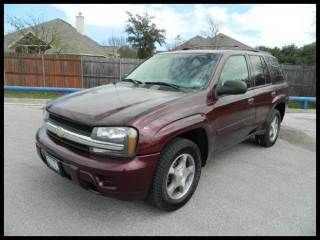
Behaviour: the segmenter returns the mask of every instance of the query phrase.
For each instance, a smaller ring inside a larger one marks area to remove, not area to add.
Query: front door
[[[243,94],[220,95],[213,106],[213,110],[209,114],[209,118],[214,130],[215,128],[214,149],[216,150],[220,150],[240,142],[254,130],[255,126],[254,91],[250,91],[251,85],[246,55],[233,55],[227,58],[222,68],[218,82],[217,89],[227,81],[244,81],[247,83],[248,91]]]

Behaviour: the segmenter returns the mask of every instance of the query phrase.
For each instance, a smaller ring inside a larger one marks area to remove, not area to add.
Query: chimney
[[[81,12],[80,11],[77,17],[76,15],[76,28],[79,33],[84,34],[84,15],[83,17]]]

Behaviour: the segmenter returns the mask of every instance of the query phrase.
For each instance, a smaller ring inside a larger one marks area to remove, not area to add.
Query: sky
[[[108,40],[112,35],[116,37],[125,37],[127,36],[124,30],[128,17],[126,11],[136,14],[142,14],[146,12],[150,15],[154,17],[153,21],[159,29],[166,29],[166,42],[169,44],[174,44],[174,40],[178,34],[185,41],[195,36],[207,32],[208,28],[207,20],[209,16],[213,17],[219,24],[219,31],[243,43],[253,47],[259,46],[280,47],[291,44],[294,44],[299,47],[316,41],[316,4],[260,4],[4,4],[4,30],[6,34],[14,29],[6,22],[8,16],[14,16],[28,19],[28,16],[33,15],[47,21],[56,18],[60,18],[75,26],[75,17],[80,11],[85,18],[85,34],[94,40],[100,43],[108,43]],[[156,45],[158,50],[165,50],[165,46]]]

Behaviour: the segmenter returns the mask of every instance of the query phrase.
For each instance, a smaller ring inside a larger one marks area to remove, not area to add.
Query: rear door
[[[215,150],[220,150],[228,147],[241,141],[255,128],[254,123],[255,125],[254,99],[253,97],[254,93],[250,90],[251,86],[249,70],[246,55],[230,55],[225,61],[220,73],[217,88],[222,85],[226,80],[241,81],[245,81],[249,89],[246,93],[242,94],[222,95],[218,96],[217,102],[213,105],[214,109],[207,115],[213,127],[216,131],[215,140]]]
[[[276,93],[272,90],[273,88],[269,71],[267,64],[265,60],[262,56],[258,55],[249,55],[250,65],[251,65],[252,79],[254,83],[255,102],[254,107],[255,105],[255,110],[256,124],[258,125],[262,123],[266,120],[268,114],[272,106],[272,99]]]

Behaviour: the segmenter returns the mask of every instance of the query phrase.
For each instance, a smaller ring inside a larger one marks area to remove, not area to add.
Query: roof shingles
[[[113,55],[113,50],[104,46],[102,46],[98,43],[87,36],[81,34],[70,24],[58,18],[38,25],[39,26],[45,26],[47,30],[45,31],[56,31],[58,38],[58,40],[54,46],[50,49],[45,52],[48,53],[53,53],[58,52],[66,54],[78,54],[99,55],[108,56]],[[14,51],[10,48],[11,44],[21,37],[21,33],[17,32],[13,32],[8,34],[4,36],[4,51],[7,52]],[[23,31],[27,31],[33,32],[31,28],[27,28]]]
[[[206,38],[199,36],[198,35],[194,37],[180,45],[176,48],[177,50],[186,49],[235,49],[252,50],[253,48],[234,39],[222,33],[219,33],[216,37],[212,38]]]

